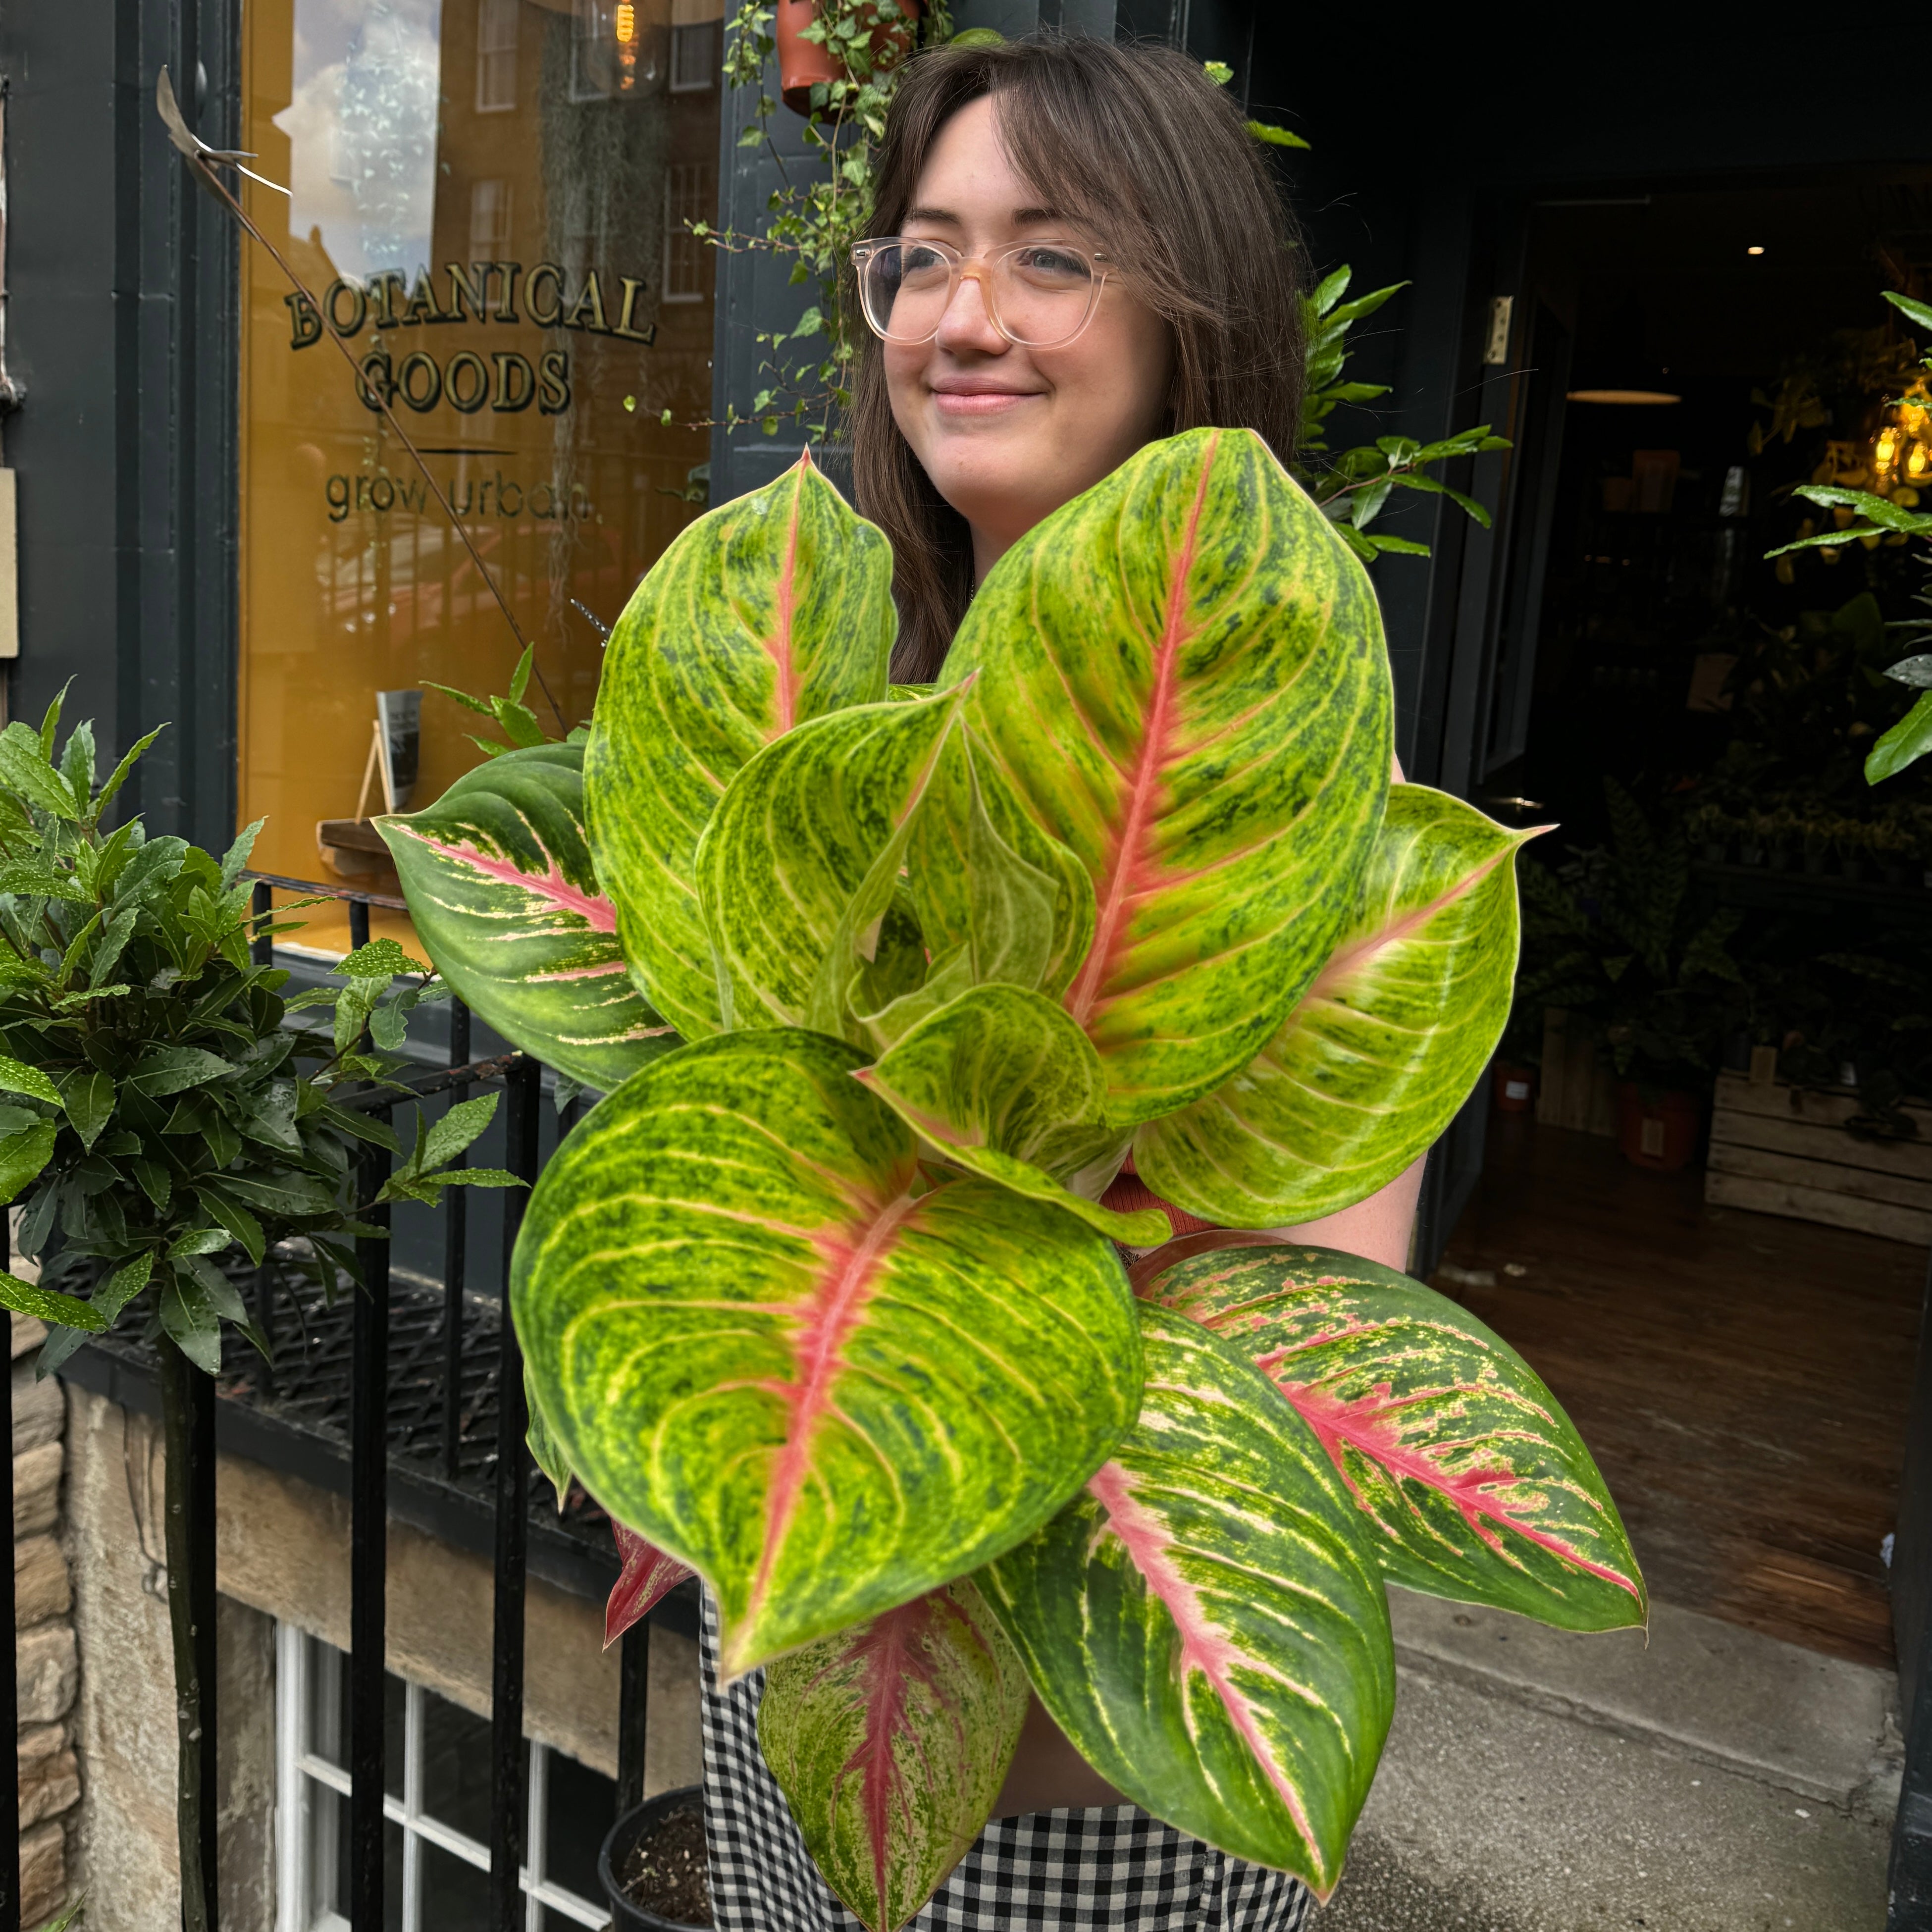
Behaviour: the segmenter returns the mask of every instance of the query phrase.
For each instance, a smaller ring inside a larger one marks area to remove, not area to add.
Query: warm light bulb
[[[1898,446],[1894,432],[1888,428],[1880,435],[1875,449],[1875,461],[1876,467],[1882,470],[1890,466],[1898,454]]]
[[[615,36],[620,44],[628,46],[634,42],[636,37],[635,8],[631,0],[620,0],[615,10]]]
[[[1761,244],[1750,244],[1747,247],[1746,253],[1750,256],[1761,256],[1766,254],[1766,248]]]
[[[1908,474],[1916,478],[1923,476],[1926,472],[1928,466],[1928,452],[1924,445],[1915,443],[1907,461],[1906,468]]]

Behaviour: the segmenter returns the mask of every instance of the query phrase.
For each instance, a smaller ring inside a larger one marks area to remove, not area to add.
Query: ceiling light
[[[1668,405],[1682,403],[1682,394],[1660,389],[1634,388],[1589,388],[1568,391],[1567,400],[1573,402],[1610,405]]]

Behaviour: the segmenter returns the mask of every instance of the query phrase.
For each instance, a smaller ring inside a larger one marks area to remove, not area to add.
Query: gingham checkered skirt
[[[1066,1810],[992,1820],[946,1883],[911,1923],[908,1932],[1300,1932],[1308,1917],[1310,1894],[1297,1880],[1225,1855],[1126,1805]],[[837,1903],[818,1874],[758,1748],[756,1719],[765,1676],[754,1670],[716,1695],[716,1610],[706,1593],[702,1630],[702,1712],[706,1822],[714,1922],[718,1932],[863,1932],[860,1922]]]

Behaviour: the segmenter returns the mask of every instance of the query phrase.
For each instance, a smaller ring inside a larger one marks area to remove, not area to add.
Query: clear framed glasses
[[[1105,255],[1071,242],[1034,240],[1012,243],[971,257],[941,240],[891,236],[860,242],[852,252],[866,320],[878,336],[894,344],[917,345],[934,339],[963,279],[977,279],[990,320],[1007,340],[1029,347],[1060,346],[1076,338],[1091,320],[1111,266]]]

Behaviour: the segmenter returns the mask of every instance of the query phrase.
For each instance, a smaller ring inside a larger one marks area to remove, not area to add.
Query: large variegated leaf
[[[1136,1170],[1153,1190],[1192,1214],[1228,1226],[1264,1227],[1311,1221],[1366,1198],[1402,1172],[1438,1138],[1480,1076],[1508,1019],[1519,940],[1514,853],[1532,833],[1510,830],[1446,794],[1406,784],[1393,787],[1354,916],[1316,980],[1253,1061],[1208,1097],[1139,1130],[1133,1147]]]
[[[680,1583],[692,1577],[693,1571],[613,1519],[612,1530],[622,1565],[620,1577],[607,1600],[604,1647],[606,1650]]]
[[[616,904],[624,952],[659,1009],[688,1037],[716,1031],[722,1023],[710,948],[696,895],[694,867],[698,842],[727,783],[753,754],[799,724],[849,705],[884,700],[895,624],[890,548],[882,534],[856,516],[807,456],[771,485],[713,510],[683,530],[640,584],[612,633],[604,662],[586,765],[590,823],[600,874]]]
[[[847,710],[800,727],[748,760],[728,787],[699,846],[695,872],[721,984],[728,994],[723,1014],[730,1027],[800,1026],[838,1036],[861,1031],[848,1016],[848,990],[877,939],[896,890],[911,824],[957,720],[960,700],[952,694],[910,704],[880,704]]]
[[[616,910],[600,891],[583,830],[584,746],[560,743],[506,752],[464,776],[425,811],[376,821],[394,858],[418,934],[439,973],[488,1025],[542,1062],[593,1088],[610,1089],[676,1042],[670,1029],[638,993],[617,943]]]
[[[1515,1611],[1564,1628],[1591,1631],[1644,1623],[1648,1602],[1636,1562],[1606,1486],[1567,1415],[1533,1370],[1502,1339],[1465,1310],[1406,1276],[1355,1257],[1318,1249],[1268,1245],[1196,1254],[1160,1274],[1144,1292],[1207,1327],[1251,1358],[1318,1436],[1373,1528],[1376,1553],[1392,1580],[1418,1591]]]
[[[534,1189],[514,1260],[512,1309],[547,1421],[580,1481],[612,1515],[707,1579],[719,1603],[726,1676],[934,1588],[1030,1534],[1084,1480],[1134,1418],[1141,1382],[1135,1306],[1112,1244],[1060,1210],[971,1178],[924,1191],[913,1134],[850,1076],[862,1056],[836,1041],[805,1032],[749,1031],[715,1037],[667,1056],[609,1096],[568,1136]]]
[[[974,755],[966,734],[950,739],[908,848],[910,892],[926,945],[934,956],[962,948],[975,984],[1008,983],[1058,996],[1064,992],[1090,946],[1095,918],[1093,885],[1078,856],[1036,826],[990,760]]]
[[[1124,1125],[1154,1118],[1208,1094],[1252,1058],[1330,955],[1352,912],[1389,783],[1393,701],[1379,616],[1369,580],[1322,514],[1252,432],[1204,429],[1150,446],[1032,530],[990,572],[961,626],[942,682],[972,682],[968,707],[975,746],[1012,786],[1039,824],[1076,854],[1094,882],[1097,908],[1094,940],[1063,997],[1098,1049],[1109,1082],[1111,1115]]]
[[[1105,1118],[1106,1079],[1090,1042],[1061,1007],[1043,994],[999,983],[972,988],[924,1020],[857,1078],[942,1154],[967,1168],[1039,1199],[1054,1202],[1115,1240],[1141,1247],[1165,1241],[1172,1230],[1158,1209],[1123,1215],[1070,1192],[1062,1184],[1118,1144]]]
[[[1392,1714],[1395,1678],[1388,1614],[1379,1576],[1345,1490],[1311,1432],[1283,1418],[1266,1380],[1205,1330],[1163,1308],[1142,1304],[1147,1378],[1141,1420],[1073,1502],[1039,1534],[993,1564],[977,1580],[1019,1651],[1042,1702],[1094,1768],[1156,1816],[1238,1856],[1299,1874],[1324,1899],[1335,1884]]]
[[[898,1932],[941,1885],[986,1825],[1011,1761],[1028,1708],[1029,1686],[1023,1666],[970,1581],[964,1580],[790,1654],[770,1666],[758,1714],[759,1742],[816,1864],[833,1892],[872,1932]]]

